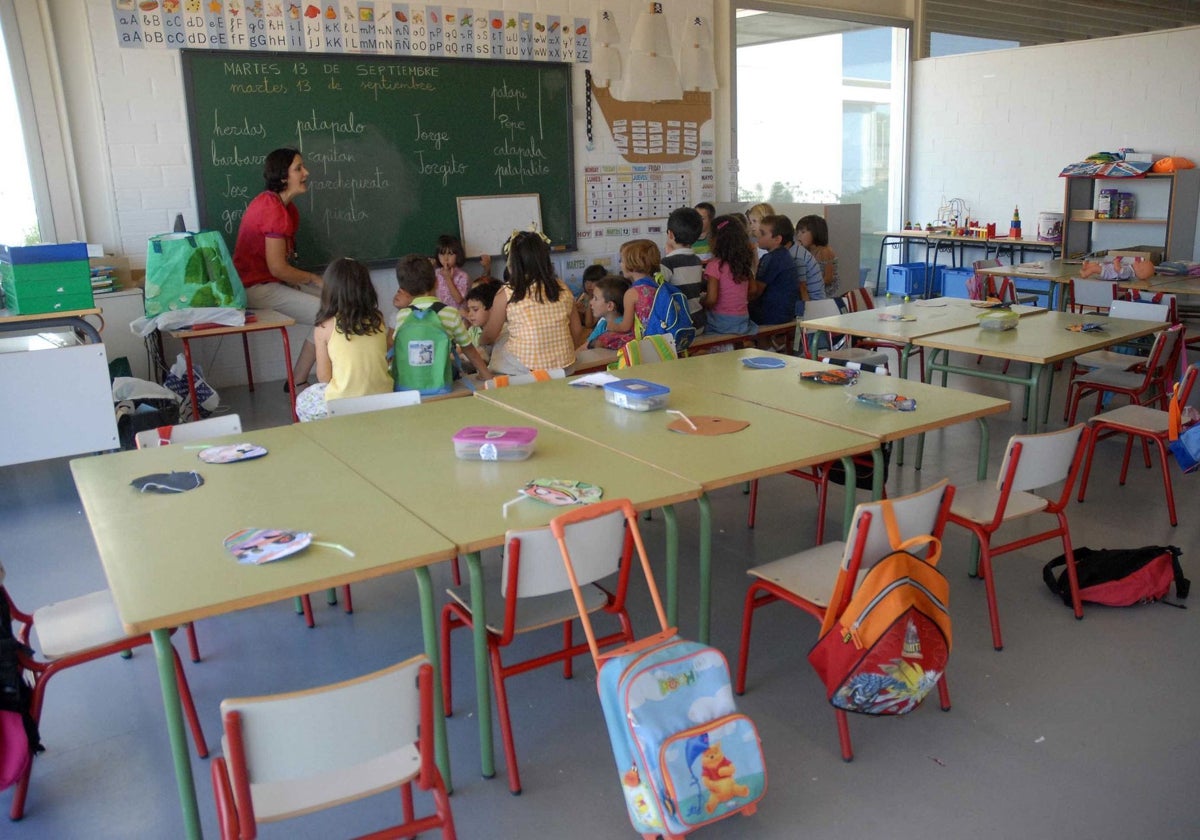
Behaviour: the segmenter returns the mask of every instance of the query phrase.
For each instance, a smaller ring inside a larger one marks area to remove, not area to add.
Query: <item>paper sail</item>
[[[268,451],[263,447],[255,444],[243,442],[243,443],[232,444],[209,447],[199,452],[198,457],[206,463],[215,464],[233,463],[239,461],[256,459],[266,455]]]
[[[165,494],[180,493],[195,489],[203,485],[205,481],[201,475],[193,471],[151,474],[132,479],[131,485],[143,493],[158,493]]]
[[[233,532],[224,539],[224,547],[239,563],[255,565],[259,565],[281,559],[304,549],[313,542],[313,533],[274,529],[246,528]]]

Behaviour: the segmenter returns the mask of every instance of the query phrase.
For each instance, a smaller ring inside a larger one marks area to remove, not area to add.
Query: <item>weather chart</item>
[[[591,61],[590,19],[533,12],[520,12],[389,2],[325,3],[273,0],[113,0],[119,43],[126,48],[208,49],[283,52],[377,54],[381,55],[476,58],[587,63]]]

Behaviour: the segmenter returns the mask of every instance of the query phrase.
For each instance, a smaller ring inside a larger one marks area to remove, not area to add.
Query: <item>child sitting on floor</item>
[[[457,346],[483,380],[491,379],[491,375],[479,351],[471,342],[458,310],[439,301],[433,294],[436,284],[434,268],[427,258],[411,254],[400,259],[395,269],[399,288],[392,302],[398,308],[394,338],[393,376],[396,390],[419,390],[423,396],[450,392],[452,386],[451,343]]]
[[[378,298],[366,266],[350,258],[340,258],[331,263],[324,273],[321,300],[313,335],[318,383],[300,393],[296,404],[297,416],[302,422],[326,417],[326,400],[382,393],[392,390],[392,380],[387,368],[386,354],[390,341],[378,303]]]
[[[597,280],[594,285],[591,309],[597,323],[587,341],[587,348],[598,349],[618,350],[634,338],[634,333],[630,322],[626,331],[622,329],[630,319],[625,318],[625,299],[631,288],[629,281],[624,278],[610,275]]]
[[[470,325],[467,329],[467,334],[472,344],[477,348],[485,360],[489,360],[493,345],[486,345],[481,342],[482,331],[487,321],[496,294],[502,285],[499,281],[491,280],[484,280],[473,285],[466,297],[466,311],[465,318]]]

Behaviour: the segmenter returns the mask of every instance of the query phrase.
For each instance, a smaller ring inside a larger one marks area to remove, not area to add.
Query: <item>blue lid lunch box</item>
[[[627,379],[604,384],[605,401],[623,408],[641,411],[648,411],[664,408],[667,404],[670,391],[668,387],[638,379]]]

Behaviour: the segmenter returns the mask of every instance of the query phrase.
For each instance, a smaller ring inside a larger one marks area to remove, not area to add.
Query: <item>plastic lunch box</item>
[[[670,390],[668,387],[638,379],[628,379],[604,384],[605,401],[623,408],[641,411],[661,409],[667,405]]]
[[[491,461],[514,461],[527,459],[532,454],[538,430],[530,427],[471,426],[459,430],[453,437],[456,456],[461,459]]]

